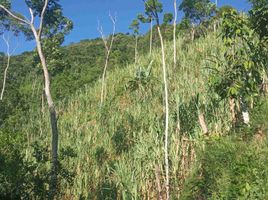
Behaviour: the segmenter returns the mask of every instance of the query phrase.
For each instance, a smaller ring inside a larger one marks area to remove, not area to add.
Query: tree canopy
[[[210,0],[183,0],[179,7],[179,9],[183,11],[185,15],[186,18],[190,19],[191,23],[198,24],[199,24],[204,21],[205,21],[215,14],[216,8],[215,4],[211,3]]]
[[[42,20],[42,29],[41,26],[38,28],[43,30],[42,31],[43,38],[44,36],[49,37],[53,35],[61,33],[66,35],[71,30],[73,26],[72,21],[67,18],[68,17],[63,16],[62,8],[60,4],[59,5],[59,0],[49,0],[44,16]],[[28,39],[33,39],[33,35],[30,29],[29,25],[30,21],[25,17],[21,14],[12,11],[12,2],[9,0],[0,0],[0,14],[1,20],[0,24],[3,32],[3,28],[13,30],[19,31],[23,32]],[[25,0],[26,5],[32,10],[33,17],[41,17],[43,10],[44,4],[45,2],[41,0]],[[22,20],[14,20],[14,17],[10,17],[11,14]],[[10,13],[8,13],[9,9]]]

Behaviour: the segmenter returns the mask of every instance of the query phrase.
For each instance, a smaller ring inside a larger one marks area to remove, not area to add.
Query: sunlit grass
[[[138,66],[131,65],[121,68],[117,68],[107,73],[107,93],[104,105],[100,108],[100,96],[101,84],[99,80],[94,87],[86,87],[73,95],[68,102],[63,104],[59,103],[58,108],[59,114],[60,148],[69,147],[73,148],[78,156],[71,158],[67,158],[62,161],[67,168],[76,174],[73,185],[63,183],[61,190],[74,199],[86,198],[91,199],[156,199],[159,194],[158,179],[162,190],[164,190],[163,155],[163,128],[164,124],[163,89],[161,71],[161,56],[159,49],[155,49],[151,57],[147,55],[139,57]],[[230,115],[223,101],[217,108],[211,100],[213,93],[208,86],[210,68],[216,64],[210,61],[213,57],[222,58],[223,47],[215,35],[211,34],[205,38],[201,38],[191,43],[179,38],[177,43],[178,53],[178,67],[173,69],[173,51],[171,43],[166,43],[167,55],[167,62],[169,78],[170,108],[170,160],[171,192],[174,199],[178,198],[183,182],[183,178],[187,173],[185,166],[191,167],[195,154],[194,149],[195,143],[202,140],[202,132],[198,122],[197,113],[199,109],[204,109],[207,123],[209,128],[210,134],[215,135],[223,134],[230,126]],[[24,132],[29,134],[29,143],[42,138],[42,142],[50,145],[50,134],[49,121],[40,114],[32,114],[31,123],[24,127]],[[138,81],[134,89],[130,90],[127,86],[135,77],[137,69],[146,70],[153,59],[152,74],[146,78],[146,84]],[[30,157],[30,146],[27,151]],[[185,162],[189,162],[188,166]]]

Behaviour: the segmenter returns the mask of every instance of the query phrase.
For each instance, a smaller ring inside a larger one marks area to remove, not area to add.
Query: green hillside
[[[52,17],[62,17],[61,8],[56,0],[50,0],[49,15],[45,17],[44,37],[39,37],[45,57],[45,65],[39,49],[11,57],[4,97],[0,104],[0,200],[34,199],[91,200],[141,200],[145,199],[174,200],[264,200],[268,199],[268,85],[267,81],[268,31],[267,19],[268,7],[265,1],[252,0],[252,7],[248,14],[241,13],[230,7],[226,6],[219,9],[209,1],[184,0],[179,7],[186,15],[174,28],[177,31],[173,39],[172,15],[166,13],[163,23],[159,22],[158,14],[162,13],[162,4],[155,0],[145,1],[145,14],[149,18],[139,15],[134,24],[138,28],[137,22],[148,23],[155,16],[152,32],[153,50],[149,54],[150,32],[140,36],[136,30],[133,35],[119,33],[106,37],[107,41],[114,41],[111,55],[107,53],[101,38],[85,40],[65,46],[61,46],[68,23],[68,19]],[[18,24],[6,17],[2,4],[9,7],[9,1],[0,0],[0,29],[8,22],[27,36],[28,32],[21,26],[26,19],[20,19]],[[44,2],[36,0],[29,0],[28,3],[38,14]],[[7,65],[7,56],[0,53],[0,66]],[[50,74],[51,88],[47,87],[46,66]],[[102,79],[106,60],[108,67],[106,76]],[[50,88],[55,105],[51,102],[48,92]],[[174,63],[174,44],[177,51]],[[59,25],[54,19],[64,20]],[[0,67],[0,74],[4,74],[4,68]],[[59,138],[55,138],[55,129],[59,134]],[[104,95],[103,103],[101,96],[103,87]],[[164,41],[162,46],[161,40],[162,31]],[[135,44],[138,51],[135,55]]]
[[[140,57],[137,66],[132,64],[117,68],[108,73],[107,84],[107,94],[104,106],[100,108],[100,81],[93,86],[88,86],[78,92],[74,93],[68,101],[58,105],[59,114],[60,144],[61,153],[60,161],[63,168],[61,172],[61,191],[67,199],[147,199],[153,199],[157,198],[160,188],[164,196],[163,139],[163,126],[162,86],[159,50],[155,49],[152,56],[146,55]],[[227,135],[231,128],[231,115],[223,100],[216,106],[213,93],[207,84],[214,64],[211,59],[216,58],[223,59],[224,47],[215,33],[199,39],[192,43],[180,38],[177,44],[178,50],[178,67],[174,69],[172,65],[172,47],[170,43],[166,43],[169,80],[170,106],[170,173],[172,186],[171,191],[173,199],[177,199],[184,189],[185,181],[192,176],[192,169],[199,168],[199,154],[203,154],[203,150],[198,148],[208,143],[207,151],[215,153],[215,158],[213,154],[208,156],[209,163],[224,161],[227,154],[237,152],[236,148],[243,148],[248,150],[251,156],[263,155],[268,150],[262,146],[260,150],[256,152],[248,146],[251,142],[252,131],[245,135],[246,141],[238,135],[235,139],[220,139],[222,135]],[[49,166],[48,153],[50,146],[50,130],[49,119],[40,112],[33,111],[28,118],[29,123],[22,127],[21,132],[27,135],[24,155],[26,160],[33,163],[36,168],[42,167],[33,178],[39,180],[40,187],[46,187],[46,179],[41,178],[48,169],[44,166]],[[205,118],[210,131],[210,138],[204,137],[198,121],[198,115],[201,111],[205,113]],[[264,182],[267,175],[267,169],[266,165],[260,165],[266,176],[257,177]],[[207,187],[206,183],[200,182],[205,185],[194,184],[196,192],[200,192],[203,186]],[[211,165],[205,162],[205,169],[213,170]],[[242,179],[240,185],[246,184],[247,179]],[[204,195],[213,196],[213,191]],[[188,199],[196,199],[197,197],[185,198]],[[223,178],[216,181],[225,181]],[[193,182],[197,180],[193,176]],[[264,190],[263,195],[268,193]],[[267,158],[262,158],[267,162]],[[238,197],[236,193],[233,197]],[[219,150],[220,155],[216,154]],[[221,148],[228,152],[224,152]]]

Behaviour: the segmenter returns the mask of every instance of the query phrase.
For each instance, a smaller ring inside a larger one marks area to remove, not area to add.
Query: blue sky
[[[112,31],[112,27],[111,23],[109,19],[109,12],[114,15],[116,12],[117,20],[117,32],[121,32],[125,33],[130,31],[128,28],[132,20],[136,17],[137,13],[142,13],[144,7],[143,6],[142,0],[60,0],[61,4],[63,8],[64,15],[68,17],[72,20],[74,24],[74,28],[70,34],[66,37],[64,45],[65,45],[85,39],[89,39],[99,37],[99,33],[97,30],[98,20],[103,27],[105,33],[108,34]],[[35,45],[33,41],[25,41],[23,37],[15,38],[11,36],[11,49],[17,46],[15,53],[16,55],[24,51],[29,51],[33,49]],[[219,7],[226,4],[231,5],[240,10],[248,11],[249,5],[248,0],[218,0]],[[21,12],[26,16],[29,16],[23,0],[12,0],[13,6],[13,10]],[[164,7],[164,12],[173,12],[173,0],[162,0]],[[1,38],[0,39],[0,51],[4,52],[6,48]],[[145,25],[141,27],[142,32],[144,32],[149,28]],[[181,0],[179,0],[178,3],[179,4]],[[179,14],[182,16],[182,13]]]

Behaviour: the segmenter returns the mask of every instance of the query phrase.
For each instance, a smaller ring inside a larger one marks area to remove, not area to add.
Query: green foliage
[[[32,160],[25,160],[25,156],[30,156],[25,154],[21,151],[24,147],[25,141],[19,134],[10,133],[6,132],[0,132],[0,140],[1,138],[0,147],[0,199],[19,199],[24,198],[29,199],[33,198],[38,199],[42,199],[47,198],[48,191],[49,175],[50,174],[48,168],[50,162],[49,159],[48,147],[46,145],[39,142],[35,142],[31,145],[32,149]],[[59,177],[62,183],[66,182],[72,185],[74,174],[61,165],[60,162],[59,169]],[[62,150],[60,156],[62,163],[66,157],[74,157],[77,155],[68,153],[68,152],[73,151],[71,148],[66,148],[66,150]]]
[[[137,17],[138,20],[143,23],[150,23],[152,21],[152,17],[149,15],[147,19],[143,14],[138,14]]]
[[[107,79],[107,100],[103,106],[99,108],[99,99],[101,86],[98,80],[102,72],[104,48],[101,39],[87,40],[61,48],[62,36],[57,34],[49,40],[42,40],[52,76],[53,95],[58,101],[60,139],[59,172],[59,199],[158,199],[157,178],[164,189],[163,151],[162,144],[164,139],[163,132],[164,127],[162,83],[159,78],[161,61],[160,50],[156,47],[149,58],[155,61],[148,65],[148,44],[150,33],[140,37],[139,44],[141,55],[137,65],[133,65],[133,36],[121,34],[115,34],[114,48],[110,56],[111,70]],[[254,54],[248,48],[251,44],[244,39],[252,35],[251,24],[247,18],[235,15],[222,29],[228,33],[225,44],[213,34],[208,33],[206,37],[199,37],[195,42],[189,42],[185,37],[178,37],[178,68],[169,68],[170,118],[170,187],[172,199],[177,199],[183,189],[182,197],[186,199],[266,199],[267,173],[267,144],[254,140],[256,133],[264,133],[267,129],[267,103],[261,103],[257,110],[251,113],[252,122],[250,127],[238,129],[232,132],[237,137],[225,137],[220,140],[218,135],[228,134],[231,126],[231,121],[226,99],[218,101],[217,95],[220,90],[212,90],[208,85],[208,79],[215,64],[207,60],[213,57],[217,58],[215,70],[222,72],[214,78],[221,80],[234,72],[230,77],[231,81],[244,76],[244,69],[251,70],[255,63],[263,63],[264,58],[263,47],[256,43]],[[12,192],[14,198],[43,199],[47,198],[49,168],[50,120],[41,110],[42,80],[34,52],[29,52],[12,58],[12,64],[7,86],[8,90],[4,103],[0,105],[0,192],[6,200]],[[198,118],[200,111],[204,112],[205,120],[212,136],[204,141]],[[162,11],[160,4],[156,7],[147,6],[146,16],[138,19],[147,23],[156,18],[152,15]],[[173,50],[172,44],[166,40],[167,65],[171,67]],[[185,18],[177,27],[186,30],[191,26],[189,18]],[[159,43],[154,26],[153,34],[155,48]],[[172,32],[172,26],[166,25],[166,39]],[[241,31],[233,31],[232,21],[237,21],[239,25],[235,29]],[[230,55],[238,55],[236,63]],[[235,43],[235,54],[231,53]],[[239,89],[239,96],[245,89]],[[224,64],[218,64],[223,60],[227,60]],[[192,166],[197,166],[192,174]],[[255,43],[257,37],[252,36]],[[192,176],[187,180],[189,172]],[[186,187],[184,183],[185,177],[187,181]],[[155,169],[160,169],[158,174]],[[184,166],[187,170],[183,171]]]
[[[217,10],[216,15],[216,17],[221,19],[222,18],[224,17],[224,13],[229,13],[235,10],[236,10],[236,9],[229,5],[226,5],[221,7]]]
[[[127,152],[129,150],[132,145],[133,142],[130,133],[124,128],[126,127],[119,126],[116,130],[112,138],[112,142],[114,147],[117,154],[122,154],[120,153]]]
[[[133,30],[134,34],[137,35],[139,34],[139,30],[140,26],[139,28],[140,25],[138,19],[134,19],[131,24],[129,28],[132,30]]]
[[[144,0],[145,11],[145,15],[149,18],[147,19],[151,19],[151,18],[156,21],[156,23],[159,27],[160,23],[159,18],[159,13],[162,13],[163,11],[163,7],[162,3],[157,0]]]
[[[60,33],[65,34],[69,33],[73,26],[72,21],[67,18],[63,16],[62,8],[60,4],[59,5],[59,0],[49,0],[47,9],[45,13],[43,24],[43,34],[47,36],[51,36],[56,34],[60,32]],[[27,5],[27,6],[33,10],[34,14],[34,16],[40,16],[44,5],[44,1],[38,0],[27,0],[25,1]]]
[[[245,143],[243,143],[233,140],[226,139],[211,141],[206,145],[206,149],[202,155],[200,155],[200,168],[195,173],[195,178],[191,179],[188,184],[182,199],[199,199],[197,198],[207,199],[267,199],[267,188],[268,184],[267,180],[268,176],[267,161],[265,154],[267,153],[267,147],[261,151],[256,151],[256,149],[253,145],[249,146]]]
[[[220,199],[268,199],[268,190],[268,169],[267,165],[268,161],[266,154],[268,153],[267,138],[268,131],[267,116],[267,107],[268,103],[267,99],[264,99],[263,103],[253,110],[252,115],[254,120],[252,127],[247,130],[236,130],[236,136],[229,136],[221,138],[212,138],[205,141],[205,148],[203,148],[203,143],[200,144],[199,154],[199,158],[196,164],[196,168],[183,191],[182,199],[209,199],[213,200]]]
[[[267,98],[263,97],[260,100],[259,105],[254,108],[254,109],[251,113],[252,122],[252,126],[250,127],[250,131],[254,133],[265,134],[267,134],[268,132],[268,122],[267,118],[268,114],[268,102]]]
[[[267,42],[268,34],[268,24],[267,20],[268,16],[268,2],[264,0],[262,1],[257,1],[252,0],[253,7],[251,11],[249,12],[252,25],[251,25],[256,33],[258,34],[261,40],[266,40]]]
[[[210,0],[183,0],[179,7],[179,9],[183,11],[185,15],[186,19],[187,18],[193,23],[201,24],[202,22],[206,21],[211,17],[213,16],[216,10],[216,9],[215,5],[210,2]]]
[[[61,182],[60,189],[66,198],[72,197],[90,199],[111,199],[115,198],[123,199],[134,198],[138,199],[151,198],[158,195],[157,188],[151,184],[156,180],[154,170],[155,166],[160,166],[160,173],[159,178],[163,180],[162,172],[163,150],[162,152],[163,130],[162,84],[158,77],[161,72],[159,50],[155,49],[152,54],[153,63],[149,64],[147,55],[141,56],[138,66],[123,64],[117,64],[122,67],[114,67],[107,78],[107,86],[110,92],[107,96],[107,100],[101,109],[99,105],[100,84],[96,81],[95,86],[91,84],[76,93],[67,100],[59,104],[59,109],[62,113],[59,118],[59,128],[61,132],[61,149],[71,145],[75,150],[77,157],[66,157],[61,164],[70,171],[74,170],[75,175],[73,185],[68,184],[66,180]],[[222,58],[222,45],[214,37],[202,38],[196,43],[185,44],[183,39],[178,38],[178,48],[183,49],[178,53],[179,69],[170,69],[171,108],[170,127],[172,137],[170,142],[171,146],[170,150],[172,195],[176,196],[181,178],[177,178],[180,170],[180,136],[175,129],[177,123],[181,120],[181,130],[185,137],[189,137],[193,140],[201,135],[197,114],[200,104],[204,105],[204,110],[214,116],[211,120],[207,120],[211,128],[217,123],[219,130],[224,130],[229,125],[221,125],[222,122],[228,124],[227,115],[223,107],[215,108],[213,112],[206,108],[210,103],[210,99],[205,95],[211,92],[205,85],[208,75],[201,66],[213,65],[205,60],[207,54],[215,54]],[[100,39],[93,41],[86,41],[66,47],[70,63],[75,63],[74,68],[84,71],[91,61],[87,55],[92,55],[92,61],[99,57],[98,50],[102,53],[103,47]],[[35,135],[35,140],[39,140],[45,143],[49,142],[49,120],[32,111],[29,118],[32,123],[24,127],[24,131]],[[124,46],[132,40],[130,36],[116,35],[115,44],[115,49],[122,48],[120,52],[125,53]],[[167,54],[172,54],[173,48],[168,48],[171,43],[167,43]],[[196,49],[204,48],[204,52],[196,53]],[[172,63],[172,57],[168,57],[167,62]],[[45,139],[40,139],[40,135],[44,135]],[[111,61],[117,63],[113,56]],[[213,40],[213,49],[210,45]],[[147,195],[150,190],[151,196]],[[196,96],[200,93],[198,100]],[[29,138],[31,144],[33,139]]]
[[[224,18],[222,26],[222,37],[225,44],[227,48],[225,54],[225,62],[221,63],[224,67],[219,71],[216,70],[215,76],[211,80],[211,85],[220,96],[222,98],[232,97],[238,100],[241,98],[246,101],[248,105],[254,98],[258,97],[261,93],[261,86],[263,79],[263,72],[266,61],[263,58],[260,47],[261,47],[262,41],[256,39],[256,36],[250,26],[248,18],[234,10],[224,14]]]
[[[163,23],[164,25],[168,25],[167,24],[172,22],[173,18],[173,14],[171,13],[166,13],[164,14]]]
[[[64,34],[68,34],[73,27],[72,21],[67,18],[63,16],[62,8],[58,0],[49,0],[46,12],[44,16],[43,23],[43,27],[42,32],[43,36],[49,37],[58,33]],[[30,28],[28,24],[19,22],[11,17],[2,9],[0,9],[1,14],[2,18],[0,25],[1,29],[5,29],[13,32],[17,35],[20,31],[25,35],[27,39],[31,40],[34,38]],[[40,17],[41,15],[44,4],[44,1],[38,0],[25,0],[26,5],[33,10],[34,17]],[[4,5],[8,9],[12,8],[11,1],[7,0],[0,0],[0,4]],[[18,13],[14,13],[21,18],[25,20],[25,17]]]
[[[148,69],[143,69],[141,68],[137,69],[137,71],[134,78],[131,81],[130,79],[126,85],[126,89],[131,89],[129,90],[134,91],[140,89],[141,89],[148,92],[148,90],[153,86],[149,84],[153,81],[153,78],[151,77],[151,73],[153,61],[152,61],[147,68]]]

